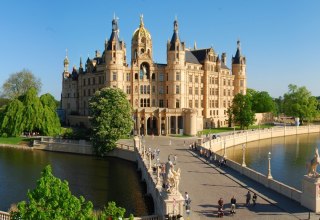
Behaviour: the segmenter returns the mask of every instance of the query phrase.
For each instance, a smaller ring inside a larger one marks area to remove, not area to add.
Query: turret
[[[234,93],[235,95],[239,93],[246,95],[246,59],[243,55],[242,57],[241,50],[240,42],[238,39],[237,44],[237,49],[236,53],[234,57],[232,57],[232,74],[235,76],[234,81]]]
[[[179,63],[184,65],[185,61],[185,46],[183,41],[182,43],[179,37],[178,26],[178,22],[176,18],[174,21],[174,28],[172,37],[170,42],[168,42],[167,47],[167,55],[168,65],[171,62]]]

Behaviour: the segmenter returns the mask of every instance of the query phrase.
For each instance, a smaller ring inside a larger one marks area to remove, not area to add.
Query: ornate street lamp
[[[246,145],[244,144],[242,144],[242,167],[246,167],[245,158],[245,151]]]
[[[270,164],[271,158],[271,152],[269,152],[268,155],[268,173],[267,177],[268,179],[272,179],[271,170],[271,162]]]

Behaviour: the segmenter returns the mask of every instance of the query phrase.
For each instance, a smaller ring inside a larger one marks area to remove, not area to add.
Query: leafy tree
[[[59,118],[56,112],[56,101],[52,95],[47,93],[47,94],[42,95],[40,98],[41,103],[43,107],[42,119],[41,122],[41,132],[47,135],[54,135],[60,133],[61,127]]]
[[[39,98],[36,94],[36,90],[34,88],[30,88],[25,94],[21,96],[16,99],[11,100],[7,106],[1,111],[0,118],[0,130],[3,135],[8,136],[18,136],[24,131],[32,132],[35,131],[39,132],[44,135],[55,135],[60,133],[60,129],[61,127],[60,123],[59,118],[56,112],[55,101],[52,95],[48,94],[43,95]]]
[[[11,213],[12,219],[17,219],[32,220],[36,219],[49,220],[54,220],[71,219],[78,220],[91,219],[92,215],[93,205],[90,201],[86,202],[84,198],[81,196],[78,198],[71,194],[67,181],[62,181],[54,176],[53,176],[51,167],[49,164],[42,172],[41,178],[37,181],[37,185],[35,189],[27,192],[28,201],[23,201],[19,202],[17,206],[18,209],[19,210]]]
[[[105,219],[109,219],[111,217],[112,219],[116,219],[123,218],[126,211],[125,208],[119,207],[117,207],[115,202],[108,202],[108,206],[105,206],[103,211],[100,216],[99,219],[103,220]]]
[[[9,77],[6,81],[2,86],[2,95],[3,97],[11,99],[16,98],[24,94],[31,88],[35,88],[37,95],[39,91],[40,92],[42,84],[40,80],[34,76],[32,72],[26,69],[23,69],[22,71],[12,74]]]
[[[4,107],[8,104],[10,100],[6,98],[1,98],[0,96],[0,109]]]
[[[284,94],[284,101],[283,99],[284,107],[284,113],[289,116],[298,117],[299,117],[301,122],[306,119],[309,122],[314,119],[317,115],[318,114],[317,107],[318,103],[315,97],[311,95],[311,92],[307,90],[307,88],[303,86],[304,87],[299,87],[296,85],[291,84],[288,86],[289,90],[288,92]]]
[[[1,132],[2,130],[2,135],[7,136],[7,135],[12,136],[19,136],[23,131],[23,118],[24,107],[22,102],[17,99],[15,99],[8,104],[2,113],[0,117],[0,123],[1,121],[0,128]]]
[[[231,107],[233,118],[233,122],[240,125],[240,129],[248,128],[248,127],[254,123],[255,119],[255,115],[253,111],[252,111],[250,98],[248,95],[244,95],[239,93],[234,97],[232,106]]]
[[[91,119],[92,131],[93,129],[92,141],[95,151],[98,155],[103,156],[106,152],[111,150],[116,147],[116,141],[123,135],[128,134],[132,130],[133,124],[131,106],[126,97],[126,94],[122,90],[113,88],[105,88],[96,92],[90,100],[89,104]]]
[[[284,113],[283,99],[280,95],[279,98],[275,98],[274,100],[275,104],[275,111],[277,114],[278,115]]]
[[[39,97],[37,97],[37,92],[35,88],[30,88],[24,95],[20,97],[24,105],[23,119],[24,129],[26,131],[30,132],[37,131],[41,131],[41,125],[43,117],[43,107],[40,101]]]
[[[255,113],[273,112],[276,110],[275,103],[269,93],[264,91],[260,91],[262,92],[257,92],[253,94],[252,99],[252,111],[257,112]]]

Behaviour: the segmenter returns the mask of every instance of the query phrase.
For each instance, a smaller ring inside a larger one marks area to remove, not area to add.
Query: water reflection
[[[320,140],[320,135],[317,133],[311,134],[299,135],[267,139],[254,142],[250,142],[246,144],[246,165],[251,168],[261,173],[266,175],[268,171],[268,152],[271,151],[271,171],[273,178],[297,189],[301,190],[301,181],[306,172],[306,163],[312,159],[314,155],[314,148],[319,146]],[[237,146],[227,149],[228,158],[242,164],[242,145],[237,145]],[[223,150],[219,152],[223,155]]]
[[[101,208],[109,201],[114,201],[120,206],[126,208],[127,213],[133,213],[137,216],[148,215],[148,210],[143,193],[142,186],[136,171],[136,165],[128,161],[114,158],[101,159],[89,156],[39,151],[32,151],[20,150],[9,148],[0,148],[0,210],[6,211],[12,203],[16,203],[26,199],[26,194],[28,189],[33,189],[36,185],[36,180],[40,178],[40,173],[47,164],[51,164],[54,175],[69,182],[70,189],[74,195],[82,195],[88,200],[92,201],[96,208]]]

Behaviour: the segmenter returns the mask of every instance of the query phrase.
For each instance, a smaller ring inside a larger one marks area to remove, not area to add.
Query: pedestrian
[[[236,200],[234,196],[231,198],[231,209],[230,213],[233,214],[237,213],[235,212],[236,206]]]
[[[224,213],[223,211],[223,207],[224,203],[222,198],[221,197],[218,201],[218,217],[223,217]]]
[[[186,203],[188,199],[189,201],[189,196],[187,192],[185,192],[185,201]]]
[[[174,165],[176,165],[177,161],[177,155],[174,155]]]
[[[222,198],[221,197],[218,201],[218,203],[219,207],[223,208],[224,203]]]
[[[255,206],[256,205],[257,195],[255,192],[252,198],[253,206]]]
[[[248,191],[248,193],[246,195],[246,206],[250,205],[251,195],[250,191]]]

